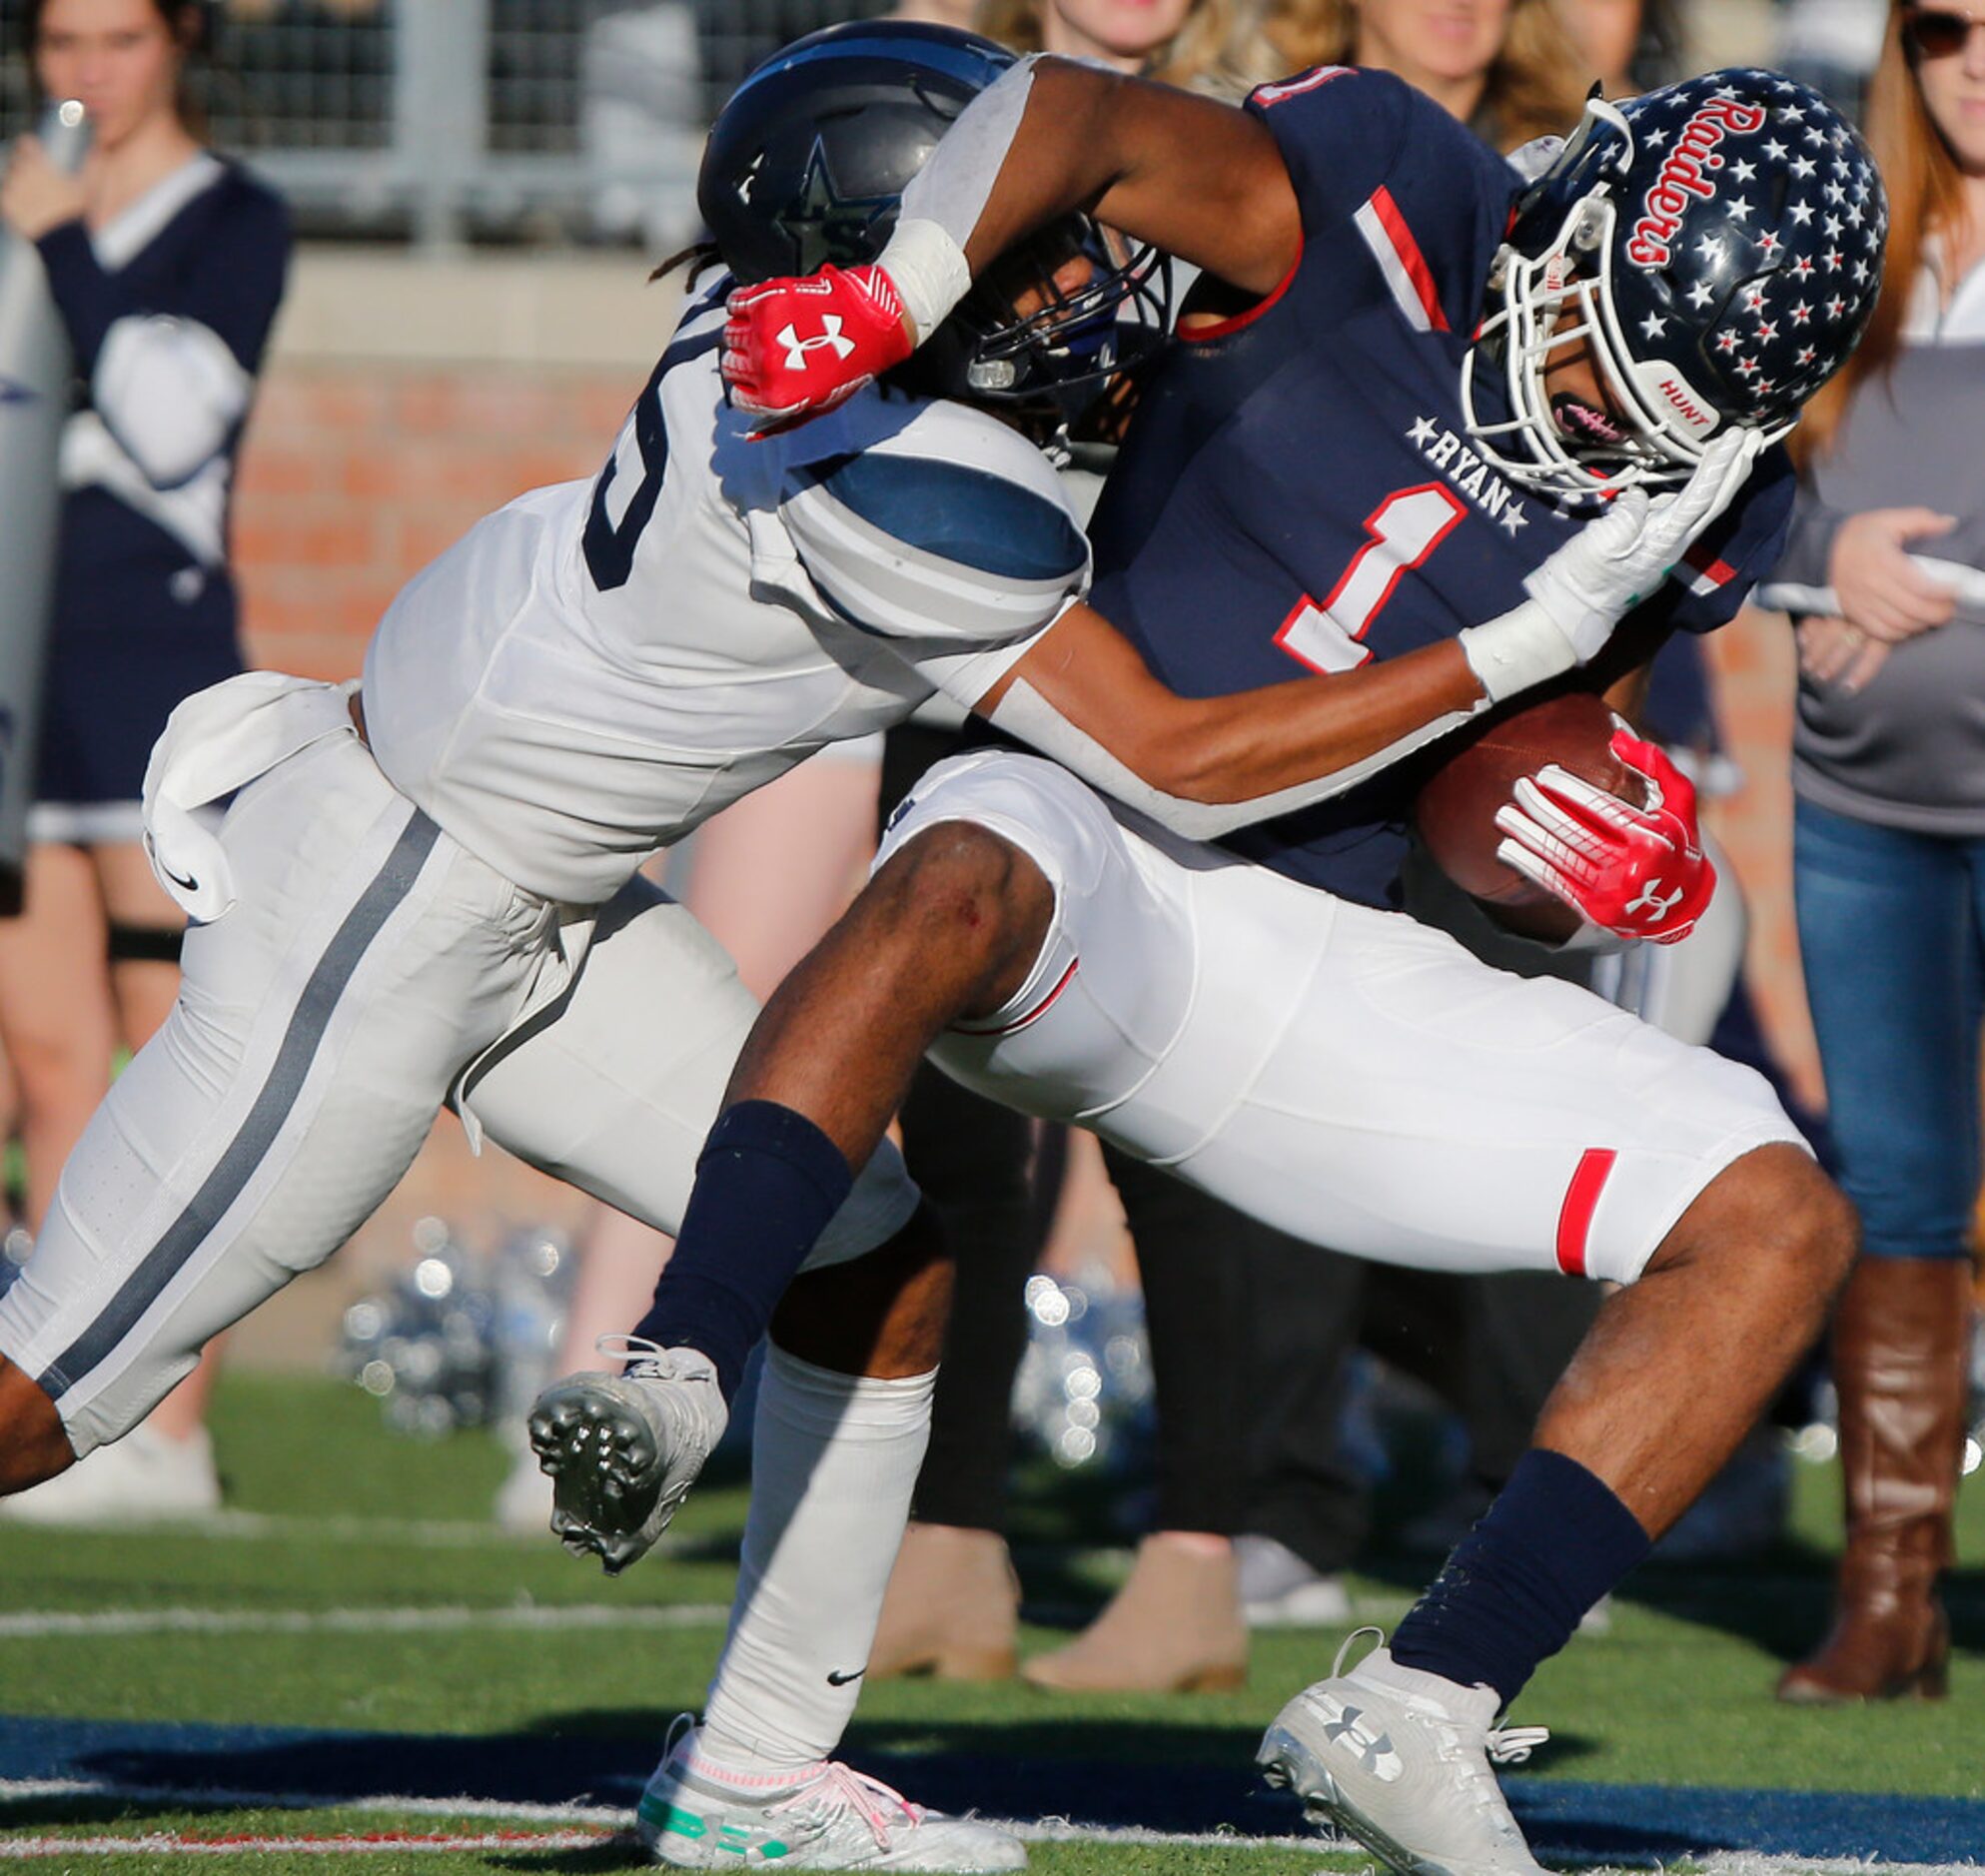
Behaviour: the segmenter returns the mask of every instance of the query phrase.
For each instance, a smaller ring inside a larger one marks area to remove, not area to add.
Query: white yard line
[[[586,1850],[609,1840],[608,1834],[596,1831],[521,1832],[416,1835],[390,1832],[376,1836],[195,1838],[159,1832],[130,1836],[0,1838],[0,1860],[22,1861],[83,1856],[124,1856],[140,1854],[153,1857],[259,1855],[279,1853],[326,1855],[360,1855],[494,1851]]]
[[[330,1513],[318,1515],[224,1510],[184,1518],[163,1519],[148,1528],[163,1536],[255,1541],[308,1540],[314,1542],[392,1544],[416,1548],[490,1548],[546,1547],[552,1542],[547,1528],[525,1532],[508,1531],[490,1521],[474,1519],[424,1519]],[[706,1540],[693,1534],[664,1534],[652,1547],[648,1555],[682,1554],[700,1549]],[[76,1530],[129,1536],[130,1525],[107,1519],[99,1525],[75,1525]],[[0,1531],[25,1530],[31,1526],[0,1522]]]
[[[632,1812],[622,1807],[539,1803],[461,1796],[446,1798],[377,1794],[327,1798],[323,1793],[277,1793],[204,1787],[139,1785],[104,1779],[0,1779],[0,1805],[74,1798],[150,1804],[182,1803],[250,1809],[387,1811],[403,1816],[479,1819],[585,1826],[611,1831],[630,1826]]]
[[[0,1836],[0,1861],[119,1854],[204,1855],[290,1850],[317,1853],[361,1854],[388,1849],[405,1853],[451,1849],[586,1847],[627,1828],[631,1814],[615,1807],[560,1806],[463,1798],[414,1798],[384,1794],[340,1796],[127,1785],[109,1780],[0,1780],[0,1813],[7,1804],[67,1798],[305,1811],[329,1809],[386,1812],[404,1817],[471,1818],[563,1827],[519,1834],[426,1835],[404,1832],[246,1838],[155,1833],[143,1836]],[[1342,1853],[1355,1847],[1313,1835],[1254,1838],[1231,1832],[1185,1833],[1078,1825],[1059,1818],[1030,1821],[985,1819],[1027,1841],[1171,1848],[1214,1847]],[[1675,1860],[1706,1876],[1977,1876],[1980,1864],[1915,1864],[1726,1852]],[[1587,1865],[1586,1876],[1609,1876],[1613,1866]]]
[[[530,1631],[697,1628],[722,1625],[728,1618],[728,1605],[712,1603],[677,1604],[561,1605],[348,1607],[319,1610],[252,1610],[179,1607],[68,1611],[22,1611],[0,1614],[0,1639],[109,1637],[161,1633],[223,1634],[400,1633],[500,1629]]]

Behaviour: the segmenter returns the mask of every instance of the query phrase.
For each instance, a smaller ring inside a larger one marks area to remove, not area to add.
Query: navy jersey
[[[1300,202],[1303,247],[1289,277],[1254,309],[1176,343],[1150,383],[1092,526],[1097,573],[1091,602],[1139,645],[1153,670],[1183,695],[1216,695],[1360,665],[1440,641],[1521,603],[1523,578],[1581,523],[1500,476],[1471,448],[1459,398],[1463,359],[1486,311],[1487,283],[1519,184],[1509,167],[1431,101],[1388,74],[1324,68],[1256,91],[1247,105],[1275,134]],[[1226,845],[1293,877],[1372,904],[1391,904],[1417,769],[1410,763],[1320,807],[1235,834]],[[1698,632],[1724,622],[1778,552],[1794,483],[1778,453],[1650,605],[1671,625]]]
[[[286,275],[291,244],[287,214],[279,199],[237,166],[202,150],[95,231],[75,220],[49,231],[39,243],[54,300],[75,354],[76,398],[61,444],[62,505],[37,791],[39,803],[135,803],[149,748],[179,698],[241,670],[236,593],[227,562],[228,517],[239,442]],[[37,838],[77,837],[99,822],[56,822],[45,813],[34,825]]]
[[[61,469],[67,496],[57,594],[58,624],[93,622],[95,596],[153,609],[167,600],[173,573],[181,597],[224,571],[227,509],[238,443],[285,278],[291,242],[282,202],[238,167],[203,151],[94,233],[76,221],[51,230],[40,242],[52,293],[73,347],[79,403],[64,435]]]

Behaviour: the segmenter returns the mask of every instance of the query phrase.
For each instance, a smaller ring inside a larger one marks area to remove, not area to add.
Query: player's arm
[[[1038,57],[1019,62],[966,108],[905,191],[897,226],[875,264],[846,270],[830,266],[803,280],[770,280],[733,294],[722,367],[734,403],[777,424],[826,411],[902,360],[945,319],[981,273],[1011,245],[1075,209],[1194,264],[1249,294],[1266,295],[1286,276],[1302,249],[1302,223],[1297,193],[1274,136],[1259,119],[1236,107],[1068,60]],[[811,348],[789,342],[820,330],[825,319],[843,346]]]
[[[978,713],[1175,831],[1204,840],[1341,795],[1492,706],[1606,654],[1618,624],[1731,499],[1755,456],[1755,440],[1735,431],[1715,443],[1684,489],[1652,502],[1634,490],[1554,552],[1525,581],[1528,597],[1510,611],[1444,641],[1348,672],[1314,676],[1217,697],[1187,698],[1170,691],[1148,668],[1136,648],[1090,606],[1075,604],[972,704]]]
[[[1256,294],[1268,294],[1284,277],[1300,252],[1302,232],[1297,196],[1281,152],[1264,121],[1240,109],[1167,86],[1048,56],[1018,64],[969,106],[904,193],[904,225],[937,223],[957,242],[974,279],[1007,248],[1066,213],[1078,210]]]
[[[1336,795],[1465,722],[1490,701],[1460,643],[1452,640],[1354,671],[1309,677],[1212,698],[1177,695],[1149,670],[1137,648],[1093,608],[1079,602],[974,707],[979,715],[1062,763],[1097,787],[1189,838],[1208,839]]]

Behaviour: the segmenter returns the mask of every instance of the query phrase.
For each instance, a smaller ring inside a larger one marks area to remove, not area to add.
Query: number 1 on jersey
[[[1367,538],[1331,593],[1321,604],[1305,596],[1284,621],[1274,637],[1278,647],[1316,672],[1335,673],[1360,667],[1373,655],[1363,640],[1406,572],[1421,566],[1468,512],[1465,503],[1443,484],[1429,483],[1391,494],[1366,522]]]

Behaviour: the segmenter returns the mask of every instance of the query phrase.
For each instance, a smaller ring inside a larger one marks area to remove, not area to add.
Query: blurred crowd
[[[1787,1682],[1796,1698],[1876,1691],[1928,1652],[1968,1417],[1972,1211],[1979,1182],[1978,1028],[1985,997],[1985,614],[1946,569],[1985,567],[1985,18],[1955,1],[1786,0],[1755,12],[1751,48],[1867,119],[1896,204],[1889,291],[1862,362],[1808,424],[1802,503],[1778,603],[1799,616],[1797,917],[1831,1110],[1797,1117],[1861,1210],[1867,1248],[1842,1310],[1832,1358],[1850,1516],[1839,1629]],[[986,1107],[928,1070],[900,1119],[909,1166],[944,1217],[961,1261],[957,1317],[974,1328],[942,1370],[931,1448],[869,1673],[1012,1674],[1021,1589],[1006,1541],[1016,1374],[1031,1344],[1068,1352],[1074,1312],[1137,1286],[1156,1421],[1145,1527],[1127,1583],[1089,1630],[1021,1670],[1049,1688],[1218,1688],[1246,1674],[1248,1623],[1339,1621],[1373,1522],[1373,1403],[1409,1376],[1465,1431],[1465,1453],[1414,1535],[1443,1548],[1501,1485],[1598,1299],[1563,1279],[1407,1277],[1297,1245],[1116,1153]],[[172,1002],[177,915],[139,851],[136,806],[147,751],[174,700],[241,665],[225,520],[236,452],[283,281],[288,239],[273,197],[211,151],[205,99],[229,125],[276,32],[304,26],[383,35],[383,0],[88,0],[130,14],[147,50],[97,85],[95,153],[77,176],[17,142],[0,189],[0,221],[40,249],[90,397],[62,443],[63,510],[40,770],[16,913],[0,922],[0,1107],[22,1249],[121,1053],[141,1047]],[[693,127],[726,85],[783,38],[885,9],[1235,98],[1260,80],[1322,62],[1395,70],[1503,152],[1569,128],[1590,85],[1617,96],[1685,75],[1718,4],[1619,0],[908,0],[900,7],[689,0],[609,9],[492,0],[493,83],[510,62],[556,56],[636,156],[646,136]],[[669,862],[670,880],[762,998],[847,902],[888,811],[959,730],[936,714],[873,744],[833,749],[722,814]],[[1508,970],[1568,975],[1664,1027],[1778,1075],[1743,983],[1744,908],[1727,865],[1720,914],[1685,944],[1646,959],[1567,959],[1509,937],[1427,867],[1408,880],[1408,908]],[[143,1429],[0,1512],[52,1520],[197,1512],[221,1501],[204,1420],[213,1354]],[[547,1372],[589,1366],[594,1337],[638,1316],[667,1243],[606,1212],[582,1234],[575,1287],[533,1320]],[[1668,1544],[1670,1554],[1731,1557],[1771,1543],[1785,1516],[1784,1439],[1763,1428]],[[1729,787],[1710,668],[1692,643],[1662,655],[1644,725],[1710,790]],[[225,358],[109,341],[154,262],[227,343]],[[0,6],[0,20],[48,97],[84,88],[53,30],[69,0]],[[1128,1359],[1095,1336],[1086,1397],[1053,1396],[1058,1428],[1099,1426]],[[543,1521],[549,1492],[525,1455],[497,1507],[519,1528]],[[1136,1266],[1095,1269],[1096,1219],[1121,1216]],[[214,204],[183,253],[157,254],[197,188]],[[645,60],[586,61],[582,39],[605,31]],[[1108,457],[1091,452],[1065,471],[1095,496]],[[225,323],[206,313],[221,273],[231,282]]]

